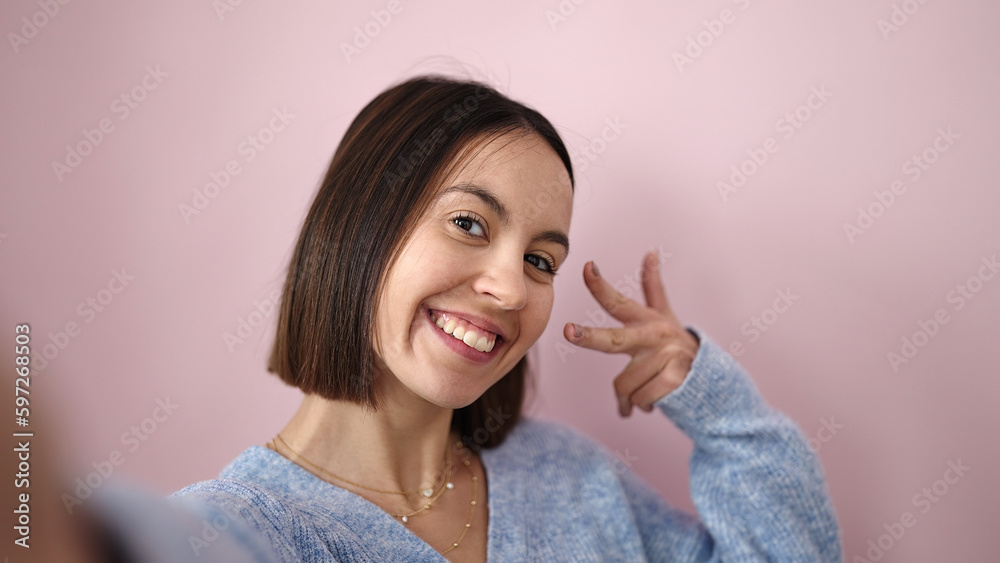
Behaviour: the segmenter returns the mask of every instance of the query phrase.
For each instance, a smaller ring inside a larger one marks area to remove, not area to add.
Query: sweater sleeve
[[[809,449],[804,435],[785,415],[767,406],[744,369],[713,341],[692,329],[700,341],[699,351],[683,384],[655,404],[695,443],[690,463],[691,494],[700,519],[683,517],[660,501],[647,485],[630,473],[622,475],[622,484],[631,502],[650,560],[733,561],[765,561],[840,562],[842,558],[838,525],[817,455]]]

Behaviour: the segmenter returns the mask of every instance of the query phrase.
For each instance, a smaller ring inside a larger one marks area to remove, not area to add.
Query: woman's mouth
[[[498,338],[497,334],[490,332],[463,319],[439,311],[429,310],[433,322],[440,330],[465,344],[468,347],[481,352],[490,353],[494,348]]]

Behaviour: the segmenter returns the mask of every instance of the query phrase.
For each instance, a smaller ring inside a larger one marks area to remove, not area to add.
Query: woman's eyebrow
[[[449,187],[443,190],[438,194],[437,199],[443,198],[446,194],[457,191],[474,195],[481,199],[501,221],[505,226],[509,225],[510,213],[501,201],[491,192],[487,189],[476,184],[468,183],[461,183]]]
[[[439,192],[435,199],[439,200],[447,194],[454,192],[461,192],[474,195],[484,202],[501,221],[504,226],[510,225],[510,213],[504,204],[490,191],[485,187],[472,183],[460,183],[449,187]],[[568,238],[563,232],[555,230],[549,230],[537,234],[532,238],[532,242],[547,241],[562,245],[568,256],[569,250],[569,243]]]

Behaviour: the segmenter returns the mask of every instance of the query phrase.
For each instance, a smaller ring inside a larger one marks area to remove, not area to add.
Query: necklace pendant
[[[433,494],[433,490],[434,489],[430,488],[422,491],[423,496],[428,497],[429,497]]]
[[[451,482],[447,482],[446,484],[446,488],[450,490],[454,488],[454,484]]]
[[[405,525],[408,521],[408,516],[405,515],[401,517],[401,520]]]

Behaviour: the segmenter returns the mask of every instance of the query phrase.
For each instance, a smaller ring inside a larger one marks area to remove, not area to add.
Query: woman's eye
[[[453,223],[471,236],[480,237],[484,237],[486,233],[481,223],[477,220],[468,216],[460,216],[453,219]]]
[[[470,215],[463,214],[450,220],[453,224],[469,236],[486,239],[487,233],[481,221],[477,218]],[[535,268],[544,273],[554,276],[556,273],[556,269],[554,261],[547,257],[536,254],[525,254],[524,259]]]
[[[525,256],[525,260],[533,266],[543,272],[554,275],[556,274],[554,263],[548,259],[538,255],[529,254]]]

